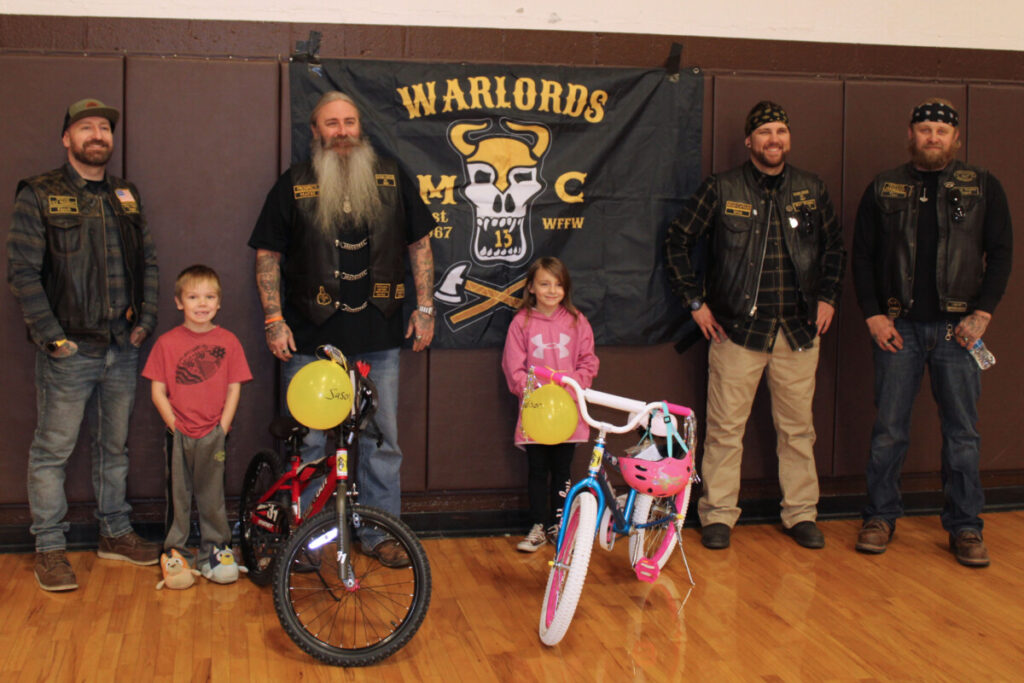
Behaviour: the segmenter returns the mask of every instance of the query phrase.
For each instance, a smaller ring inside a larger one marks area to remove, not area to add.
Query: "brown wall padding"
[[[253,253],[245,244],[268,189],[289,160],[287,65],[278,56],[309,30],[301,26],[135,20],[2,17],[0,44],[23,49],[117,50],[113,56],[0,53],[0,88],[6,135],[0,138],[0,214],[10,216],[16,179],[60,164],[59,124],[66,104],[88,93],[123,108],[113,172],[123,170],[139,185],[160,254],[162,294],[160,332],[180,320],[171,298],[175,273],[197,260],[217,268],[224,281],[224,305],[218,320],[241,338],[256,379],[245,387],[230,449],[228,495],[238,494],[245,462],[254,450],[271,445],[265,426],[278,405],[276,368],[265,348],[253,274]],[[914,104],[930,94],[950,97],[966,114],[964,158],[992,169],[1004,183],[1016,217],[1024,216],[1024,173],[1016,156],[1024,141],[1012,115],[1024,108],[1024,89],[1018,85],[964,85],[972,75],[949,70],[976,63],[977,72],[1012,78],[1020,67],[1012,59],[964,51],[965,60],[940,60],[937,49],[827,46],[814,52],[841,74],[848,60],[873,74],[945,76],[946,83],[779,72],[798,70],[806,50],[801,44],[690,38],[684,62],[706,58],[703,169],[721,171],[744,161],[742,119],[755,100],[774,99],[789,109],[793,133],[792,163],[818,173],[827,183],[849,247],[857,201],[873,174],[905,160],[906,115]],[[404,452],[403,489],[442,498],[446,493],[523,489],[525,462],[512,443],[515,403],[501,378],[499,348],[468,351],[403,352],[400,433]],[[671,40],[663,37],[444,29],[459,40],[437,40],[435,29],[324,26],[324,45],[349,56],[551,63],[657,65]],[[847,277],[840,313],[823,343],[815,402],[817,464],[824,492],[860,492],[873,412],[870,344]],[[0,494],[10,516],[24,516],[26,455],[35,422],[32,355],[14,299],[5,287],[1,297],[0,429],[0,477],[11,483]],[[701,341],[679,356],[670,345],[599,348],[602,365],[596,388],[641,399],[666,399],[694,406],[703,421],[706,392],[706,342]],[[982,401],[983,467],[988,474],[1024,471],[1016,432],[1023,363],[1011,352],[1024,324],[1012,311],[1023,287],[1016,277],[986,339],[1000,361],[986,376]],[[160,421],[149,400],[148,383],[140,382],[130,447],[133,463],[129,491],[133,500],[160,500],[164,485]],[[774,438],[767,392],[760,388],[746,438],[745,491],[770,492],[775,486]],[[915,408],[908,472],[937,476],[940,435],[926,380]],[[70,500],[92,500],[88,458],[80,446],[67,473]],[[258,54],[267,59],[170,57],[196,51],[202,54]],[[768,74],[762,58],[769,44],[775,55]],[[888,59],[896,52],[922,58],[917,62]],[[629,444],[626,436],[609,439],[613,449]],[[578,454],[574,470],[581,472],[587,458]],[[743,67],[760,73],[724,72]]]

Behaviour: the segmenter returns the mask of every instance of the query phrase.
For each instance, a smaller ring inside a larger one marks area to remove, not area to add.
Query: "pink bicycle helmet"
[[[618,464],[623,477],[630,486],[640,492],[658,497],[673,496],[682,491],[690,480],[693,470],[693,454],[688,454],[684,459],[664,458],[659,461],[651,461],[634,458],[618,457]]]

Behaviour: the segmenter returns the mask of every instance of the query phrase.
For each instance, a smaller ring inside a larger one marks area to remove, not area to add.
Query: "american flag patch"
[[[122,204],[129,203],[134,203],[135,200],[130,190],[122,188],[115,190],[115,194]]]

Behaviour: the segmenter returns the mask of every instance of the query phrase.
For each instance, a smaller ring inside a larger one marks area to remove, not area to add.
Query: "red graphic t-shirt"
[[[181,325],[160,336],[155,343],[142,372],[142,377],[166,384],[169,401],[175,416],[175,428],[191,438],[199,438],[209,433],[220,421],[229,384],[251,381],[252,376],[241,345],[234,334],[218,326],[205,333],[197,333]]]

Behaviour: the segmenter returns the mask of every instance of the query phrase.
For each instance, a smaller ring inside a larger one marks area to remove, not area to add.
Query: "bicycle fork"
[[[351,560],[351,532],[347,523],[347,509],[348,449],[340,444],[336,451],[336,473],[339,485],[335,490],[337,518],[336,522],[339,536],[337,553],[338,577],[343,583],[347,590],[352,591],[358,589],[358,581],[353,570]]]

